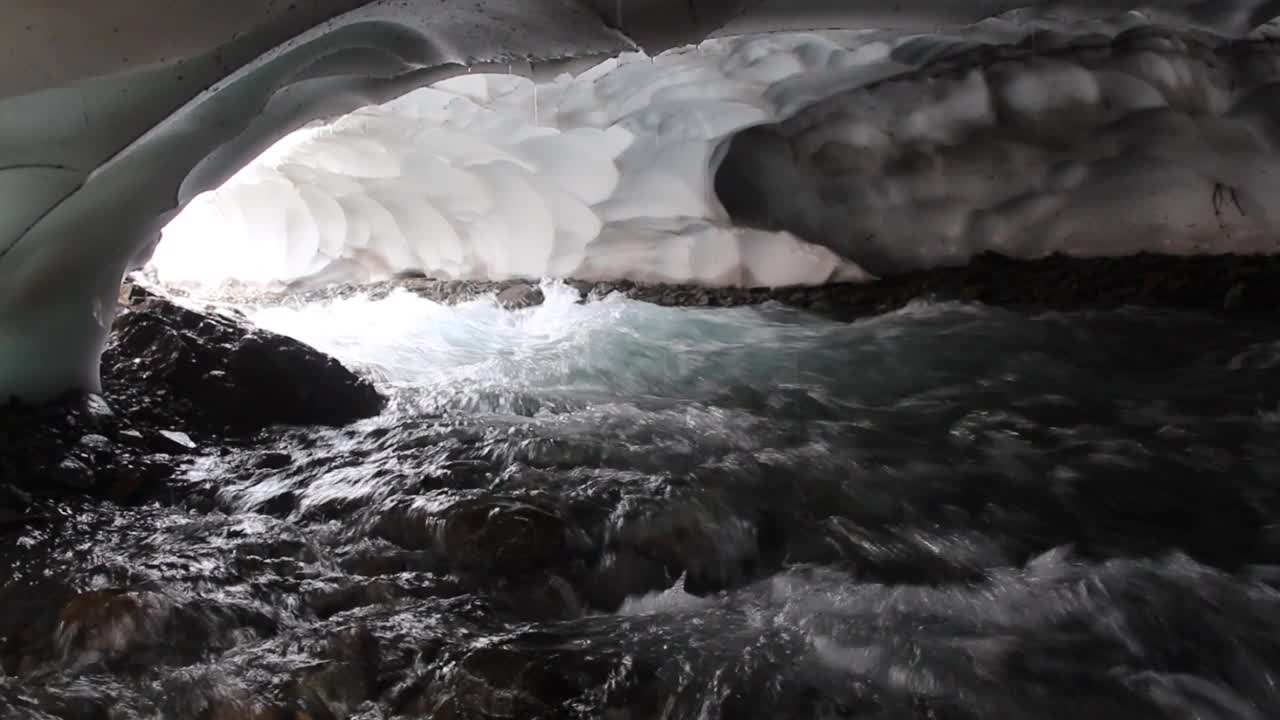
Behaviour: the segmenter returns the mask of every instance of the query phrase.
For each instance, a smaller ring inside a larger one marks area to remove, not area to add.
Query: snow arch
[[[213,6],[196,0],[175,0],[160,6],[135,0],[70,7],[19,0],[10,17],[53,19],[58,31],[42,38],[38,21],[0,26],[7,63],[0,63],[0,394],[39,399],[70,389],[97,389],[97,357],[110,322],[121,272],[188,200],[237,171],[240,164],[286,131],[313,118],[383,101],[467,67],[503,71],[509,64],[530,71],[569,58],[612,56],[637,46],[601,21],[609,15],[604,0],[313,0],[293,6],[233,0]],[[1156,0],[1136,10],[1131,2],[1092,0],[1074,5],[1048,0],[987,0],[964,4],[935,0],[847,3],[824,0],[628,0],[632,19],[621,24],[642,38],[699,37],[719,26],[746,33],[786,26],[898,27],[917,34],[892,40],[893,50],[884,64],[805,73],[784,87],[795,117],[822,117],[821,99],[834,92],[846,101],[860,93],[891,113],[913,107],[910,92],[895,98],[880,73],[897,74],[934,66],[966,48],[1019,41],[1034,30],[1033,44],[1091,35],[1109,38],[1134,25],[1174,26],[1195,37],[1234,38],[1253,31],[1277,13],[1275,0]],[[918,201],[940,199],[923,191],[938,178],[926,172],[905,177],[896,165],[890,179],[872,191],[843,175],[832,186],[800,166],[802,212],[783,201],[754,219],[731,200],[731,215],[824,242],[882,269],[905,261],[883,247],[854,247],[834,228],[856,216],[859,230],[889,225],[893,211],[929,207],[918,220],[946,245],[974,214],[941,212]],[[1253,222],[1271,211],[1259,199],[1270,166],[1245,161],[1233,176],[1222,167],[1260,147],[1270,157],[1270,127],[1264,122],[1207,123],[1197,132],[1173,116],[1160,132],[1199,141],[1178,159],[1198,193],[1207,178],[1250,196],[1239,203]],[[1255,82],[1251,99],[1234,98],[1229,110],[1209,113],[1216,119],[1266,116],[1270,94]],[[1239,67],[1267,66],[1273,54],[1261,42],[1239,56]],[[805,123],[780,110],[774,129],[791,144]],[[841,124],[841,143],[852,148],[865,123]],[[1058,182],[1080,182],[1068,163],[1043,177]],[[981,182],[980,204],[989,209],[1004,196]],[[1112,177],[1116,163],[1086,172],[1087,181]],[[965,29],[938,32],[940,24],[975,21],[1005,11]],[[832,152],[836,164],[882,156]],[[729,146],[725,166],[737,167],[747,153]],[[1213,160],[1235,131],[1237,153]],[[828,202],[832,192],[848,192],[857,202]],[[1060,215],[1077,209],[1055,196]],[[953,191],[940,198],[953,204],[966,198]],[[962,257],[969,247],[961,243],[948,257]],[[906,202],[875,195],[904,193]],[[1202,115],[1182,113],[1199,127]]]

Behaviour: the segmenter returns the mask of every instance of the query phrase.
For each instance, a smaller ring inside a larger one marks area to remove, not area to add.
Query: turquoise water
[[[1280,482],[1280,325],[1150,310],[1027,314],[975,305],[923,304],[845,325],[781,307],[727,309],[665,308],[614,298],[578,305],[575,294],[548,283],[546,304],[513,313],[487,299],[448,308],[410,295],[249,310],[256,322],[313,344],[375,378],[393,398],[387,413],[348,429],[276,428],[265,448],[211,452],[191,468],[173,502],[140,509],[95,508],[19,539],[18,583],[121,590],[142,609],[97,634],[64,630],[59,652],[36,670],[0,678],[0,710],[25,718],[67,707],[111,707],[108,717],[206,717],[224,707],[283,706],[319,717],[706,718],[1270,718],[1280,714],[1274,668],[1280,667]]]

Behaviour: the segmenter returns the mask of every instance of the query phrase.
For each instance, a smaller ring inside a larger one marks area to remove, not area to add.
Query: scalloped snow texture
[[[541,84],[513,75],[474,74],[453,78],[287,137],[217,190],[200,196],[167,226],[150,265],[165,282],[215,284],[229,280],[264,284],[369,280],[411,270],[453,279],[573,277],[723,285],[794,285],[865,279],[860,269],[820,246],[801,242],[789,234],[732,228],[712,189],[713,152],[733,132],[777,117],[777,106],[766,94],[777,81],[803,72],[852,67],[884,59],[888,45],[856,49],[858,33],[728,39],[650,57],[636,53],[608,60],[579,75]]]
[[[940,34],[875,31],[770,34],[717,39],[652,57],[632,53],[538,86],[523,77],[479,74],[457,77],[288,137],[218,190],[199,197],[166,229],[151,266],[167,282],[215,284],[230,280],[268,284],[371,280],[406,271],[457,279],[566,276],[715,285],[793,285],[868,278],[862,267],[882,273],[957,263],[988,249],[1029,258],[1060,251],[1083,255],[1165,252],[1269,252],[1275,249],[1269,192],[1274,161],[1265,95],[1276,53],[1266,41],[1227,46],[1208,24],[1178,33],[1153,27],[1148,14],[1130,12],[1105,19],[1078,13],[1020,11]],[[728,185],[714,186],[713,177],[734,134]],[[804,161],[778,160],[767,145],[777,137]],[[762,126],[776,131],[761,143],[749,129]]]

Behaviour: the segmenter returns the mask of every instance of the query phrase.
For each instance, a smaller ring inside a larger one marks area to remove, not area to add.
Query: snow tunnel
[[[465,73],[288,135],[218,188],[197,197],[165,228],[148,266],[167,285],[238,283],[270,287],[304,287],[331,282],[364,283],[408,273],[449,280],[570,278],[594,281],[629,280],[654,283],[766,287],[813,284],[864,278],[855,266],[819,244],[803,242],[790,233],[736,227],[714,194],[712,173],[725,140],[738,130],[774,119],[766,90],[780,79],[848,53],[854,38],[800,33],[774,36],[738,36],[650,56],[635,51],[542,81],[512,73]]]
[[[32,1],[4,11],[27,21],[5,24],[7,57],[0,84],[0,394],[35,399],[98,386],[97,362],[123,273],[146,263],[171,282],[317,283],[416,272],[450,278],[573,276],[719,284],[810,284],[957,263],[988,249],[1019,256],[1273,251],[1276,212],[1271,194],[1277,132],[1273,98],[1280,53],[1269,34],[1274,2],[1037,3],[999,0],[965,3],[499,0],[465,4],[441,0],[334,0],[289,4],[175,2],[160,8],[140,1],[50,8]]]

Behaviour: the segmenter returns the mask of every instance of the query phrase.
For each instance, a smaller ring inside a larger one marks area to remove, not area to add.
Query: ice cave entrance
[[[514,74],[464,74],[414,91],[392,101],[304,127],[281,140],[219,188],[198,196],[166,227],[148,267],[163,284],[190,286],[312,287],[332,282],[370,282],[410,272],[448,281],[565,278],[739,286],[805,285],[866,278],[856,265],[792,235],[733,227],[711,186],[717,153],[734,131],[774,120],[782,109],[769,91],[785,79],[883,57],[886,51],[854,42],[859,33],[769,35],[715,40],[650,57],[639,52],[609,59],[581,73],[539,82]]]

